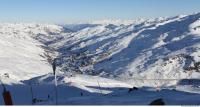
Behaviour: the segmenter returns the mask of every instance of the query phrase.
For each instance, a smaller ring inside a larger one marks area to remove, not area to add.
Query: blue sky
[[[126,19],[147,18],[152,18],[162,16],[173,16],[181,14],[190,14],[194,12],[200,12],[200,0],[0,0],[0,21],[3,22],[40,22],[44,22],[63,23],[80,21],[95,20],[112,18],[113,19]]]

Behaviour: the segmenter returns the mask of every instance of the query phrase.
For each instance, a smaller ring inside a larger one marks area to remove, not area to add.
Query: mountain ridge
[[[61,72],[79,73],[83,73],[108,77],[135,78],[149,78],[148,75],[152,78],[156,78],[160,77],[165,78],[187,78],[189,74],[187,73],[185,69],[190,68],[200,61],[199,52],[200,19],[200,13],[191,15],[181,15],[169,18],[160,18],[144,20],[137,22],[135,21],[128,24],[122,24],[124,23],[119,21],[115,25],[114,21],[110,23],[106,22],[106,24],[99,24],[100,22],[86,24],[76,25],[78,28],[64,26],[44,24],[31,24],[21,23],[11,24],[7,23],[1,24],[1,34],[12,37],[23,38],[29,38],[31,42],[36,40],[41,43],[39,47],[44,51],[38,54],[44,58],[48,71],[45,73],[50,73],[51,61],[54,56],[50,53],[56,53],[60,63],[58,65]],[[174,64],[166,63],[171,61],[167,60],[163,60],[167,58],[171,59],[175,56],[183,55],[193,57],[193,61],[189,61],[189,59],[183,57],[179,60],[174,62]],[[161,71],[162,65],[166,65],[166,69]],[[196,73],[192,76],[198,78],[200,74]],[[175,73],[173,70],[179,71]]]

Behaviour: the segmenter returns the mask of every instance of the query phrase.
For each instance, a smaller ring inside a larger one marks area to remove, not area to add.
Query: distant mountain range
[[[123,20],[109,20],[99,21],[83,24],[57,25],[28,23],[4,23],[0,24],[0,71],[1,69],[0,75],[9,74],[10,78],[20,80],[28,79],[52,72],[51,67],[52,59],[56,57],[58,58],[58,62],[59,70],[65,73],[78,74],[85,74],[96,75],[105,77],[126,79],[130,78],[135,79],[173,79],[196,78],[200,77],[199,69],[200,55],[200,13],[189,15],[184,15],[168,18],[162,18],[143,20],[145,19],[121,21]]]

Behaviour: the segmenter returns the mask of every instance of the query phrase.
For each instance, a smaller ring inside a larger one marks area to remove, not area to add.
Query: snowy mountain
[[[42,57],[41,57],[45,51],[40,47],[44,44],[42,44],[32,38],[32,36],[39,32],[41,28],[36,25],[13,24],[3,23],[5,24],[0,24],[0,49],[1,47],[0,56],[0,71],[1,69],[0,75],[2,76],[6,75],[15,80],[20,80],[29,79],[33,77],[43,75],[49,72],[51,69],[46,61],[46,58]],[[47,33],[45,32],[40,32],[43,33]]]
[[[100,22],[96,25],[91,24],[76,32],[71,33],[61,36],[63,39],[48,45],[51,47],[54,47],[60,53],[61,67],[63,71],[68,71],[72,72],[76,71],[82,73],[89,72],[92,74],[98,74],[102,76],[107,76],[129,78],[134,78],[139,79],[143,78],[150,79],[174,79],[195,78],[199,78],[200,74],[194,71],[196,70],[187,69],[196,65],[200,60],[199,54],[200,30],[200,14],[188,15],[190,16],[182,15],[176,17],[168,18],[160,18],[148,20],[140,21],[136,23],[136,21],[130,22],[123,25],[123,21],[119,24],[121,22],[112,23],[116,21],[111,21],[111,24],[107,23],[100,24]],[[70,68],[74,68],[71,71]]]
[[[185,91],[190,92],[188,95],[195,93],[199,93],[199,88],[188,87],[184,90],[183,87],[179,86],[182,80],[192,79],[197,80],[200,78],[200,13],[195,14],[175,16],[177,17],[149,19],[147,20],[142,19],[136,20],[110,20],[96,21],[84,24],[56,25],[51,24],[21,23],[4,23],[0,24],[0,73],[1,79],[11,90],[15,90],[16,87],[12,87],[12,84],[19,85],[22,89],[18,88],[14,92],[16,104],[25,104],[23,101],[30,105],[31,96],[28,100],[25,96],[22,101],[17,99],[18,93],[25,89],[26,96],[29,93],[26,89],[32,84],[37,84],[35,89],[38,93],[37,97],[43,97],[50,93],[52,94],[54,80],[51,66],[53,58],[57,58],[58,74],[58,81],[60,86],[60,91],[64,93],[75,90],[79,93],[83,91],[87,96],[87,98],[74,98],[79,96],[81,94],[60,95],[60,104],[84,104],[88,104],[91,98],[104,94],[111,96],[119,96],[124,93],[123,89],[119,91],[121,88],[140,87],[163,87],[166,89],[161,93],[169,93],[169,96],[164,96],[170,104],[180,104],[180,102],[185,100],[183,99],[174,103],[170,103],[170,96],[173,96],[174,92],[171,93],[171,88],[175,86],[180,92],[175,92],[176,96],[183,95]],[[127,99],[128,104],[148,104],[151,99],[138,103],[134,103]],[[149,88],[141,88],[151,96],[155,92],[151,92]],[[44,93],[40,93],[38,89],[50,89]],[[100,98],[102,102],[98,104],[109,104],[102,98]],[[118,98],[112,100],[117,104],[121,104]],[[125,94],[125,98],[131,98],[136,96],[130,96]],[[196,104],[196,99],[194,103],[186,102],[188,104]],[[50,104],[54,102],[45,102],[44,104]],[[80,99],[84,102],[76,102]],[[72,98],[66,101],[65,98]],[[137,92],[138,95],[143,92]],[[66,89],[67,90],[61,89],[61,87]],[[106,101],[109,101],[110,96]],[[196,85],[199,87],[198,82]]]

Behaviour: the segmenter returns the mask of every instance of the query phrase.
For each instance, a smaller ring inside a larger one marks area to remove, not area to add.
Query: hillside
[[[139,79],[143,78],[150,79],[174,79],[195,78],[199,78],[199,74],[195,69],[191,69],[200,62],[199,50],[200,46],[200,14],[195,14],[191,15],[181,15],[176,17],[168,18],[159,18],[155,19],[134,21],[127,23],[123,24],[118,21],[111,21],[111,24],[103,22],[95,22],[95,24],[86,24],[82,29],[78,28],[78,31],[65,34],[58,38],[64,38],[54,42],[47,45],[53,47],[60,53],[60,59],[62,71],[82,73],[88,73],[94,75],[100,75],[106,77],[118,77],[126,79],[129,78]],[[117,22],[116,26],[114,22]],[[79,25],[83,27],[83,24]],[[72,28],[75,29],[76,27]]]
[[[149,104],[152,99],[163,97],[167,102],[167,104],[180,104],[182,101],[185,104],[199,104],[199,99],[191,100],[192,97],[199,98],[200,60],[200,13],[189,15],[183,15],[167,18],[160,18],[144,20],[145,19],[133,20],[110,20],[96,21],[88,23],[64,25],[25,23],[0,23],[0,75],[3,82],[13,94],[15,104],[31,104],[32,99],[30,93],[30,86],[35,90],[34,97],[43,100],[34,104],[54,104],[55,99],[53,85],[54,81],[51,64],[53,59],[57,57],[57,66],[59,89],[59,104],[107,104],[111,101],[115,104],[121,104],[126,101],[129,104]],[[136,96],[126,92],[133,87],[139,87],[141,90],[136,91]],[[92,103],[90,99],[99,100],[99,103]],[[198,82],[194,83],[184,84],[191,80]],[[174,94],[180,100],[171,99]],[[18,99],[19,94],[24,92],[24,96]],[[157,88],[162,89],[161,93],[157,93]],[[143,98],[146,94],[149,98]],[[180,99],[183,97],[188,97],[185,99]],[[3,100],[1,96],[1,105]],[[173,103],[170,101],[177,100]],[[142,92],[144,95],[140,96]],[[46,99],[48,95],[50,98]],[[113,100],[109,98],[114,97]],[[3,91],[1,87],[0,91]]]

